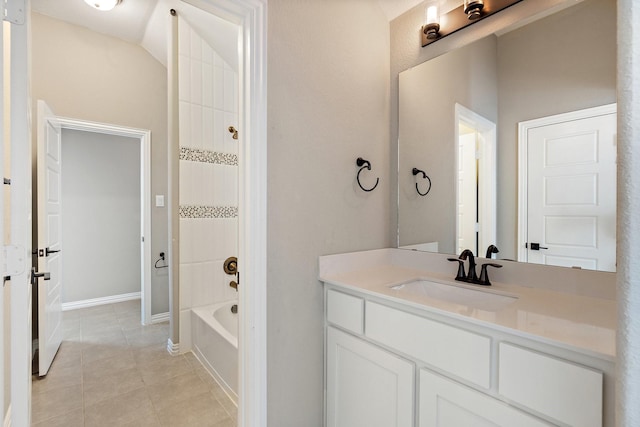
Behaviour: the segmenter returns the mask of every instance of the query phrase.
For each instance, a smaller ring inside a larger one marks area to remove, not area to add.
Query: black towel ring
[[[357,166],[361,168],[360,169],[357,174],[357,180],[358,184],[363,191],[368,192],[373,191],[377,186],[379,182],[379,178],[376,178],[376,182],[374,186],[372,188],[368,189],[364,188],[361,183],[359,177],[359,176],[363,169],[371,170],[371,164],[369,161],[359,157],[356,161]]]
[[[427,176],[425,172],[421,170],[414,167],[412,170],[412,173],[414,176],[420,173],[422,174],[423,178],[427,179],[428,181],[428,187],[427,191],[423,193],[419,190],[418,184],[416,181],[416,189],[417,193],[421,196],[425,196],[430,192],[432,183],[431,182],[430,178]]]

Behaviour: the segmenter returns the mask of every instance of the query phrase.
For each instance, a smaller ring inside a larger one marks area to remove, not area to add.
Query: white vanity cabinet
[[[611,375],[614,364],[546,343],[542,343],[458,317],[450,318],[439,313],[379,297],[370,293],[346,292],[340,287],[326,286],[326,424],[330,427],[456,427],[473,426],[532,427],[549,426],[600,427],[613,425],[611,413],[604,419],[604,394],[611,386],[605,387],[602,369]],[[610,412],[612,397],[611,392],[608,397]]]
[[[414,364],[362,340],[332,327],[327,327],[327,372],[326,377],[328,393],[327,398],[327,425],[333,427],[413,427],[414,411]]]
[[[418,423],[419,427],[453,427],[457,426],[482,427],[547,427],[552,425],[525,413],[485,394],[461,385],[425,369],[420,369],[419,386]]]

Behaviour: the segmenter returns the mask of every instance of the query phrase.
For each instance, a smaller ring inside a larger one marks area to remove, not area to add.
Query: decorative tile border
[[[238,208],[231,206],[205,206],[183,205],[179,205],[179,217],[183,218],[238,218]]]
[[[238,166],[238,157],[236,154],[215,152],[213,151],[184,147],[180,147],[180,160],[227,165],[234,166]]]

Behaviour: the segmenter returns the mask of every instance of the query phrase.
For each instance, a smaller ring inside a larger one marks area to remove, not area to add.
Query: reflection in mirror
[[[460,253],[465,249],[471,249],[477,256],[481,250],[496,242],[496,209],[495,154],[496,124],[459,104],[455,104],[455,141],[457,141],[457,178],[456,253]]]
[[[544,217],[541,234],[528,236],[519,196],[526,197],[528,175],[518,178],[523,167],[519,165],[519,128],[530,121],[616,103],[616,0],[585,0],[575,5],[521,27],[507,29],[445,54],[401,73],[399,84],[399,184],[398,246],[456,254],[463,248],[471,248],[476,255],[484,256],[488,245],[495,244],[499,249],[498,258],[610,271],[615,271],[615,262],[603,262],[586,254],[583,247],[596,245],[603,235],[599,229],[606,229],[614,244],[605,248],[609,260],[615,260],[615,219],[615,210],[608,210],[606,225],[597,218],[588,219],[582,213],[582,229],[589,230],[590,235],[575,233],[570,239],[560,235],[559,231],[568,230],[561,223],[576,225],[577,221],[563,220],[554,222],[553,213]],[[544,197],[552,195],[564,205],[600,203],[604,195],[615,195],[615,179],[609,181],[608,186],[587,186],[588,179],[574,181],[583,194],[581,200],[575,199],[576,192],[565,185],[572,179],[566,178],[564,183],[547,186],[537,201],[529,200],[530,204],[543,204]],[[582,159],[588,147],[615,146],[615,127],[612,136],[598,140],[564,138],[580,147],[564,149],[569,155],[579,153]],[[433,186],[428,196],[420,197],[415,190],[415,178],[410,172],[418,164],[431,178]],[[486,130],[476,125],[480,121],[495,124],[493,154],[485,154]],[[538,251],[532,250],[529,239],[538,244]],[[547,144],[543,155],[550,154],[551,145]],[[481,118],[475,122],[468,120],[469,116]],[[560,249],[565,252],[558,255],[551,252]],[[598,153],[592,159],[602,159]],[[551,225],[557,230],[551,235]]]

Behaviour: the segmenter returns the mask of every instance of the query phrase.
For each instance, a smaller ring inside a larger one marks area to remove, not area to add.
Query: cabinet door
[[[516,409],[503,402],[475,390],[471,389],[422,369],[420,373],[419,384],[419,427],[539,427],[552,425]]]
[[[327,327],[327,427],[413,427],[414,411],[414,365],[409,362],[383,350],[376,346],[334,328]]]

